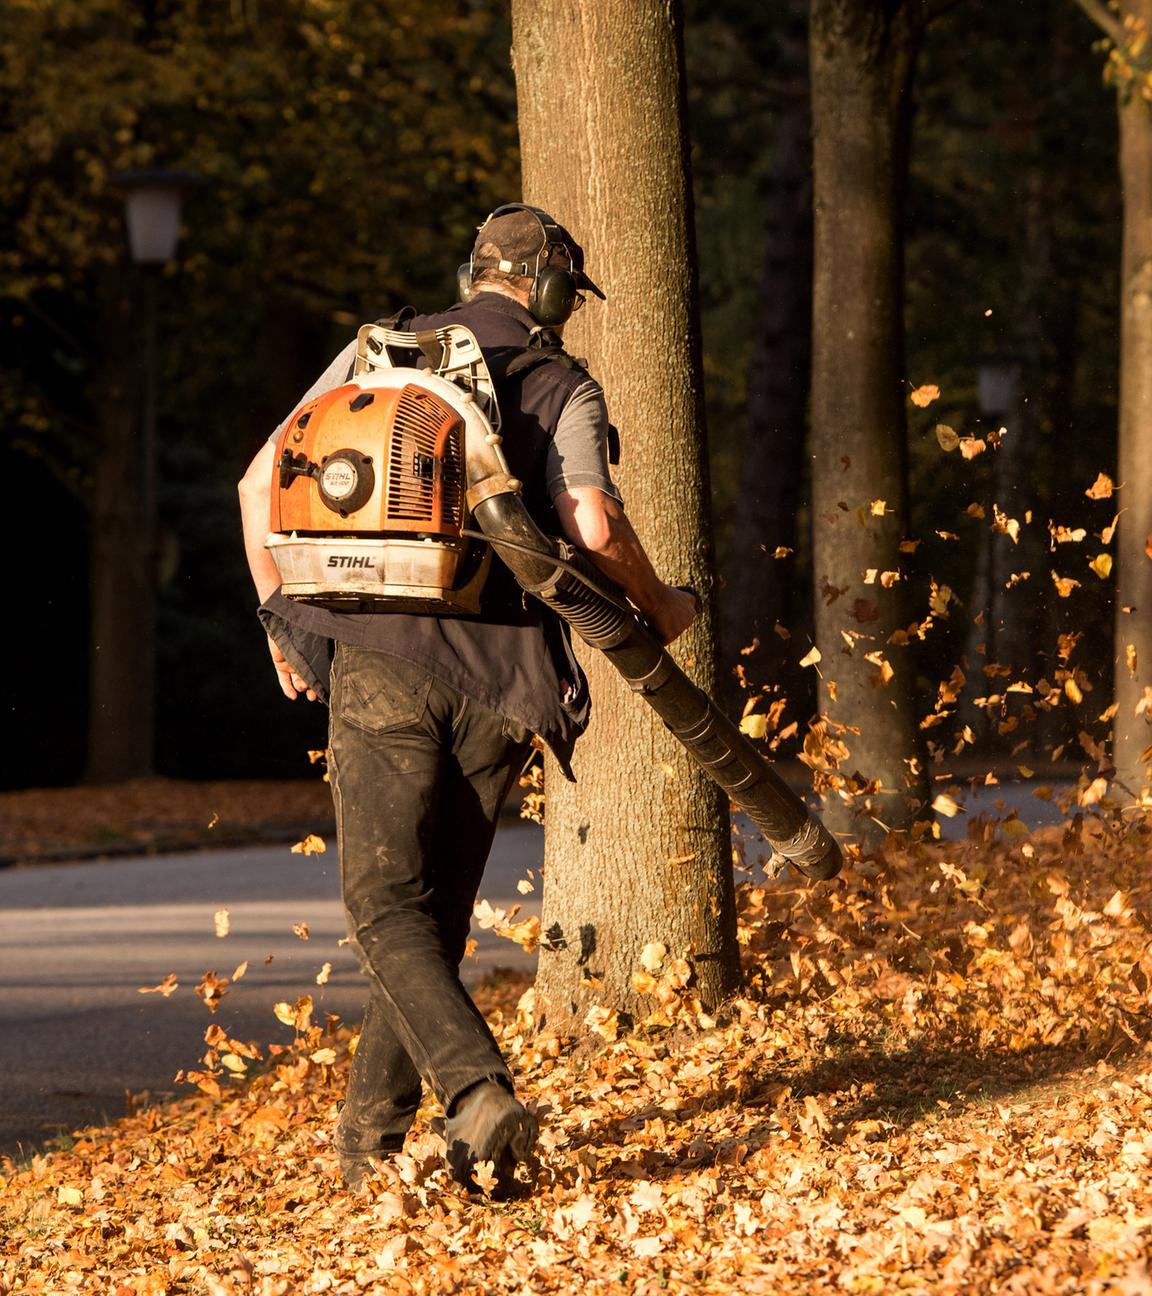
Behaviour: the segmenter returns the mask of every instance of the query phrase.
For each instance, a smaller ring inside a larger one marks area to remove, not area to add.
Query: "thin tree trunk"
[[[1152,404],[1152,109],[1137,89],[1119,107],[1121,181],[1124,203],[1121,281],[1121,349],[1119,439],[1120,520],[1116,534],[1117,588],[1115,628],[1115,687],[1114,758],[1118,779],[1135,795],[1151,783],[1144,751],[1152,745],[1152,709],[1146,707],[1140,716],[1135,713],[1152,684]],[[1152,32],[1152,0],[1122,0],[1121,15],[1135,18]]]
[[[684,129],[680,15],[661,0],[637,0],[624,7],[611,0],[513,0],[512,13],[525,197],[567,224],[586,249],[589,271],[608,294],[608,303],[592,301],[571,326],[565,341],[603,383],[624,448],[617,476],[630,516],[664,579],[693,584],[703,596],[704,613],[677,647],[677,656],[704,689],[714,688],[713,588],[689,175]],[[594,722],[577,751],[575,787],[549,765],[543,926],[548,936],[537,974],[538,1005],[550,1026],[577,1031],[595,1004],[643,1017],[655,1006],[631,987],[645,944],[663,943],[670,960],[686,956],[694,970],[696,993],[712,1006],[735,990],[738,972],[727,804],[717,790],[600,658],[584,653],[594,699]]]
[[[811,30],[815,189],[814,313],[811,451],[813,458],[813,546],[817,645],[823,657],[825,711],[850,749],[840,771],[854,777],[856,817],[837,795],[828,802],[835,826],[868,835],[868,821],[891,827],[906,826],[924,806],[924,766],[914,706],[915,687],[913,654],[890,641],[913,620],[904,598],[905,582],[866,581],[866,572],[899,572],[904,564],[898,543],[907,533],[907,509],[901,219],[907,160],[910,85],[923,22],[921,0],[813,0]]]
[[[154,772],[155,547],[154,464],[143,436],[140,340],[133,280],[121,274],[109,285],[102,330],[104,357],[97,412],[100,441],[93,477],[90,519],[89,729],[86,780],[95,783],[116,782]]]

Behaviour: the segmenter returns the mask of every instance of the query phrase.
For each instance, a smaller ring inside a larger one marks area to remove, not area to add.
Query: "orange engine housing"
[[[464,423],[458,412],[433,392],[411,383],[402,387],[362,386],[353,381],[308,401],[287,421],[276,443],[279,487],[272,491],[270,529],[281,534],[324,535],[347,533],[459,537],[464,523]]]

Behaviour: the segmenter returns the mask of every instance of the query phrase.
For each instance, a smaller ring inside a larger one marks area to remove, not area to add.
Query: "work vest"
[[[425,667],[431,675],[490,709],[519,722],[546,741],[569,779],[574,742],[587,726],[590,709],[587,682],[573,653],[567,624],[522,591],[503,563],[494,557],[477,617],[418,615],[391,612],[341,613],[286,599],[277,591],[260,607],[259,618],[291,663],[326,701],[333,642],[377,649]],[[524,503],[541,529],[555,535],[560,527],[547,491],[544,462],[564,405],[589,375],[566,357],[524,364],[534,319],[520,304],[494,293],[483,292],[437,315],[416,316],[405,326],[415,332],[455,323],[467,326],[477,338],[495,383],[501,415],[502,447],[513,475],[522,482]]]

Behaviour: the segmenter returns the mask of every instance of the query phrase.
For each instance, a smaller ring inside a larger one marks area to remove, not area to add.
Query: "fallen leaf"
[[[169,973],[158,986],[138,988],[138,993],[144,994],[158,993],[167,999],[178,987],[178,982],[174,973]]]
[[[224,938],[229,934],[230,928],[230,916],[227,908],[223,908],[215,912],[214,919],[215,936],[218,938]]]
[[[910,398],[913,404],[920,408],[925,408],[940,397],[940,388],[935,384],[924,384],[911,391]]]
[[[1114,483],[1110,477],[1101,472],[1094,483],[1085,492],[1086,497],[1095,500],[1100,500],[1110,498],[1114,491]]]
[[[322,838],[314,834],[308,834],[303,840],[291,846],[291,852],[309,855],[323,853],[326,849],[326,843]]]
[[[648,972],[654,974],[659,971],[668,953],[667,946],[661,942],[649,942],[644,947],[640,956],[641,965]]]
[[[1089,564],[1094,573],[1101,579],[1105,579],[1110,575],[1112,568],[1112,557],[1107,553],[1100,553]]]
[[[949,453],[960,445],[960,437],[949,425],[937,424],[935,430],[936,438],[941,449]]]
[[[817,647],[813,646],[811,649],[798,664],[802,667],[814,666],[822,660],[822,655]]]

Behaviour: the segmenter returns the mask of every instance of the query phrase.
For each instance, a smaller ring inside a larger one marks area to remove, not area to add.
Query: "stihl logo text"
[[[329,555],[327,562],[328,568],[347,568],[368,569],[374,566],[373,558],[366,556],[336,555]]]

